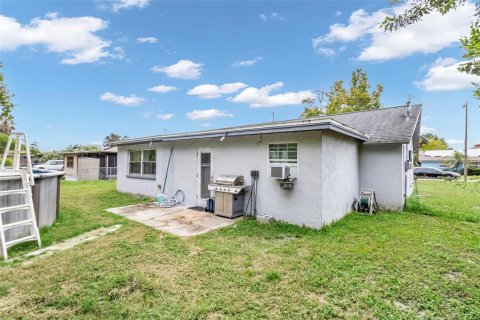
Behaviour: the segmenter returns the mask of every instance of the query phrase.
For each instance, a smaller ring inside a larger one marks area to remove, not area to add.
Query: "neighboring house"
[[[118,142],[118,166],[117,187],[118,191],[154,196],[160,192],[163,186],[171,149],[172,153],[166,184],[166,194],[173,195],[178,188],[184,191],[186,204],[194,206],[205,206],[207,199],[213,195],[207,188],[208,183],[221,175],[244,175],[247,186],[251,184],[251,170],[259,170],[257,205],[257,212],[290,223],[318,228],[341,218],[352,211],[352,205],[358,197],[361,188],[370,188],[375,190],[380,208],[402,210],[407,196],[411,195],[413,182],[413,151],[417,148],[422,106],[402,107],[393,108],[266,123],[195,132],[146,137]],[[283,163],[290,167],[292,176],[297,178],[293,190],[282,190],[279,180],[269,178],[270,167]]]
[[[429,150],[427,151],[420,151],[418,160],[422,167],[432,167],[444,170],[451,167],[447,164],[449,160],[452,160],[455,150]],[[468,149],[467,156],[468,156],[469,166],[472,167],[480,168],[480,144],[478,144],[473,147]],[[462,162],[458,169],[462,169],[464,167]],[[463,150],[458,152],[464,154]]]
[[[43,154],[34,154],[36,155],[31,155],[31,161],[32,165],[36,165],[41,163],[40,159],[43,157]],[[24,167],[28,165],[27,162],[27,156],[22,154],[20,157],[20,166]]]
[[[115,179],[117,174],[117,147],[107,148],[102,150],[69,152],[64,153],[64,166],[65,176],[67,180],[87,180],[110,179]]]

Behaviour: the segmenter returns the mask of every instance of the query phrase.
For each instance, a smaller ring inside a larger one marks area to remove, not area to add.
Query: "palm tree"
[[[460,168],[464,161],[464,156],[461,152],[457,151],[456,150],[453,154],[452,158],[448,159],[444,161],[444,164],[451,168],[458,169]]]

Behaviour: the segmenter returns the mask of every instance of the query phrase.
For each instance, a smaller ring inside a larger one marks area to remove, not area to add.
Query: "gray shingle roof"
[[[126,140],[115,143],[115,145],[124,145],[144,143],[159,141],[168,141],[201,138],[211,138],[225,136],[256,134],[268,133],[269,130],[273,132],[276,130],[299,131],[327,129],[337,131],[354,136],[362,140],[369,139],[364,143],[408,143],[414,134],[419,134],[420,123],[421,105],[416,105],[411,107],[411,112],[408,118],[406,114],[407,107],[405,106],[366,111],[347,113],[336,115],[326,115],[312,118],[302,119],[297,119],[231,127],[202,131],[153,136]],[[336,128],[340,126],[345,126],[342,128]],[[317,129],[315,125],[319,126]]]
[[[383,143],[408,143],[414,134],[418,134],[420,125],[421,105],[412,105],[411,110],[410,117],[407,117],[406,106],[386,108],[376,110],[355,112],[333,115],[328,115],[317,117],[320,118],[329,118],[356,129],[367,134],[369,138],[366,144]]]

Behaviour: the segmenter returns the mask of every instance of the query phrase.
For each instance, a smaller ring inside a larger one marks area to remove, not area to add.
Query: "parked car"
[[[418,168],[414,168],[414,175],[418,177],[429,177],[436,178],[440,177],[451,178],[456,178],[460,176],[458,173],[449,171],[444,171],[440,169],[432,167],[416,167]]]
[[[33,167],[34,171],[35,169],[46,170],[54,170],[59,171],[63,170],[64,165],[64,161],[62,160],[48,160],[48,161],[42,164],[34,165]]]

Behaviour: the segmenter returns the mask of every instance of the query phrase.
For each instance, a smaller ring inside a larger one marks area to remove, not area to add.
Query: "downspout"
[[[172,156],[173,150],[173,143],[170,150],[170,152],[168,160],[166,171],[164,179],[163,190],[162,188],[162,193],[165,194],[166,185],[169,169],[170,164]]]
[[[321,130],[320,141],[320,151],[321,155],[320,172],[320,219],[320,224],[323,228],[323,217],[324,205],[323,201],[324,183],[323,174],[324,156],[325,158],[324,151],[323,140],[324,136],[324,132],[322,131]]]

